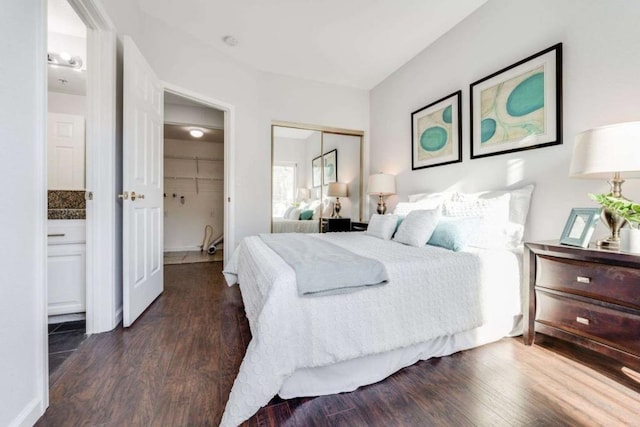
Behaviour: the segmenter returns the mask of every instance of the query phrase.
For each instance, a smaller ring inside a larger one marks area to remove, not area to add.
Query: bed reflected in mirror
[[[319,233],[323,218],[340,217],[360,222],[362,205],[361,132],[355,131],[338,132],[321,128],[302,127],[297,125],[272,125],[272,195],[271,212],[273,233]]]

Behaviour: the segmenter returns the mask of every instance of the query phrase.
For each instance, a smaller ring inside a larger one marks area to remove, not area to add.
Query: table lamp
[[[382,215],[386,213],[386,206],[383,197],[386,196],[395,194],[395,179],[393,175],[380,173],[369,176],[368,182],[368,191],[370,195],[378,195],[379,197],[377,208],[377,213]]]
[[[570,169],[570,177],[590,179],[605,179],[610,178],[609,183],[611,187],[610,195],[617,198],[623,198],[622,191],[623,178],[640,178],[640,121],[610,125],[588,130],[577,135],[575,139]],[[603,209],[601,219],[609,227],[611,234],[608,238],[597,242],[598,247],[618,250],[620,241],[619,231],[626,221],[609,209]]]
[[[332,197],[336,197],[336,201],[334,207],[334,212],[332,218],[341,218],[340,214],[341,206],[339,199],[339,197],[347,197],[347,184],[345,183],[334,182],[328,184],[327,196]]]

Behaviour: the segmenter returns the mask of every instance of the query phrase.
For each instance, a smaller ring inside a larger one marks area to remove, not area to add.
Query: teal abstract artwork
[[[545,82],[544,66],[534,69],[489,88],[481,91],[481,122],[480,133],[482,145],[498,144],[524,138],[528,136],[541,134],[545,132]]]

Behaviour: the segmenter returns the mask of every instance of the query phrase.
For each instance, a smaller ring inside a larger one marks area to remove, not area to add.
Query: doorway
[[[66,0],[48,0],[47,67],[47,197],[47,266],[48,365],[50,376],[54,376],[61,364],[75,351],[86,336],[87,280],[86,234],[87,228],[85,191],[86,193],[86,121],[88,105],[87,88],[88,63],[87,27]]]
[[[222,261],[224,250],[224,152],[224,111],[167,90],[164,96],[164,239],[163,248],[165,265],[205,262]]]

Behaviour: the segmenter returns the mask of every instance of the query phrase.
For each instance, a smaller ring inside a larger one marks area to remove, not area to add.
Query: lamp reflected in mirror
[[[334,211],[332,217],[335,218],[341,218],[340,212],[342,207],[341,206],[339,198],[342,197],[347,197],[347,185],[348,184],[344,183],[335,182],[328,184],[327,195],[329,197],[336,197],[336,201],[334,205]]]

